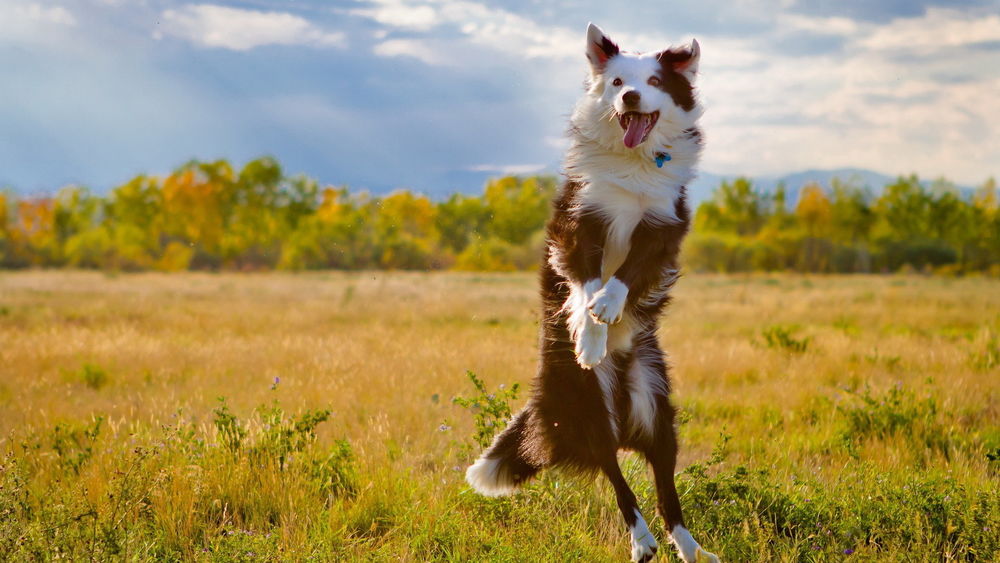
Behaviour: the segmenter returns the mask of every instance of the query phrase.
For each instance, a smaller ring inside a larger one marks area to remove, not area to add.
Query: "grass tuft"
[[[811,341],[811,337],[801,338],[794,338],[794,333],[797,329],[794,327],[776,325],[765,328],[761,333],[764,339],[765,345],[770,348],[798,354],[806,351]]]

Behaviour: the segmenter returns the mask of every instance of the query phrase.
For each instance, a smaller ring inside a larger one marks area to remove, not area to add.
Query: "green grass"
[[[613,561],[627,559],[628,539],[610,488],[603,480],[549,471],[515,497],[493,499],[476,495],[462,482],[464,468],[525,400],[536,357],[537,307],[531,275],[336,273],[294,275],[117,275],[65,272],[0,273],[0,560],[82,560]],[[1000,283],[988,280],[910,277],[690,276],[681,281],[661,336],[671,358],[682,445],[678,484],[688,526],[702,545],[729,561],[994,561],[1000,554],[1000,420],[996,338],[1000,325]],[[647,470],[636,456],[624,453],[620,461],[646,515],[652,518],[656,499]],[[650,522],[665,560],[675,560],[659,518]]]

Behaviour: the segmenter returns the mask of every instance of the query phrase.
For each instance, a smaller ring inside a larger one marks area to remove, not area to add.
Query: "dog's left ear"
[[[598,74],[602,73],[608,60],[619,53],[619,47],[605,35],[603,31],[593,23],[589,23],[587,34],[587,45],[586,54],[592,68],[593,74]]]
[[[690,46],[686,49],[677,50],[669,49],[660,53],[658,56],[659,61],[665,66],[669,66],[675,71],[685,76],[688,80],[693,82],[694,78],[697,73],[700,56],[700,46],[696,39],[692,39]]]

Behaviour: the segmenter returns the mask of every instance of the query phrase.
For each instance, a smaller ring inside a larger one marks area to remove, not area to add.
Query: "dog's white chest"
[[[666,222],[676,221],[676,192],[672,190],[663,190],[657,193],[639,192],[612,184],[590,185],[581,192],[581,202],[587,209],[600,214],[607,223],[607,233],[603,250],[602,269],[601,277],[606,282],[624,262],[631,248],[631,238],[636,227],[643,218],[648,216],[650,220]]]
[[[617,225],[612,224],[608,231],[603,249],[601,275],[603,283],[607,281],[613,275],[624,262],[631,248],[631,235],[641,216],[639,218],[629,217],[625,220],[619,220]]]

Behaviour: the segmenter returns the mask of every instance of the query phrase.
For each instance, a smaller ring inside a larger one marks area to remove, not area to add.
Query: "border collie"
[[[685,185],[693,179],[701,148],[701,135],[696,123],[702,112],[692,88],[700,53],[696,40],[686,47],[642,54],[625,53],[596,26],[590,23],[585,51],[591,67],[585,93],[571,116],[571,145],[565,163],[566,179],[554,201],[553,216],[547,227],[547,253],[540,275],[543,310],[540,365],[529,401],[466,473],[467,481],[481,494],[493,496],[512,493],[543,468],[553,466],[602,471],[614,487],[619,508],[630,531],[633,561],[652,560],[658,548],[616,460],[619,448],[641,452],[653,468],[658,496],[657,508],[683,561],[719,561],[716,556],[702,549],[685,528],[674,478],[677,450],[674,409],[669,400],[668,366],[657,339],[657,324],[678,275],[678,253],[691,216],[685,200]]]

